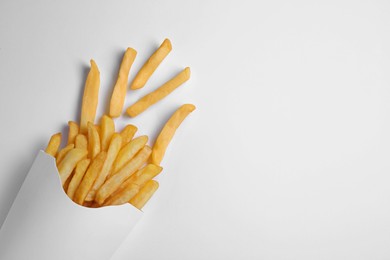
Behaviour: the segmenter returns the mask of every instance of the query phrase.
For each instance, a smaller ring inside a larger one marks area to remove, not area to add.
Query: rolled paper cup
[[[46,260],[52,259],[63,260],[79,259],[88,260],[105,260],[110,259],[120,245],[125,239],[142,215],[142,212],[128,203],[124,205],[98,208],[89,208],[78,205],[69,199],[62,187],[54,158],[41,150],[37,156],[0,230],[0,259],[9,260],[35,259]]]

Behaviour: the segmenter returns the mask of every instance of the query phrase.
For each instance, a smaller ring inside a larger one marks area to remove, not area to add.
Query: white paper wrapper
[[[73,260],[77,259],[84,260],[109,260],[116,250],[129,233],[143,213],[129,204],[118,206],[99,208],[95,209],[82,207],[72,202],[63,191],[55,163],[54,158],[40,150],[0,230],[0,260],[14,260],[35,259],[44,260],[48,259],[65,260]]]

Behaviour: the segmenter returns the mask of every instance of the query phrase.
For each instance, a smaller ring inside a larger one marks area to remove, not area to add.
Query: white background
[[[191,80],[166,99],[135,119],[124,118],[116,121],[118,129],[130,122],[138,125],[140,134],[149,134],[152,141],[167,118],[181,103],[195,103],[197,108],[180,127],[166,154],[159,192],[144,209],[144,217],[116,254],[114,260],[137,259],[390,259],[390,15],[390,1],[182,1],[176,0],[156,1],[43,1],[21,1],[1,0],[0,8],[0,224],[4,219],[38,150],[44,148],[51,134],[66,129],[66,121],[78,119],[80,100],[90,58],[94,58],[101,72],[101,82],[99,114],[104,114],[124,49],[129,46],[138,50],[138,56],[131,72],[131,77],[166,36],[172,40],[173,50],[143,90],[129,92],[126,102],[130,104],[188,65],[192,71]]]

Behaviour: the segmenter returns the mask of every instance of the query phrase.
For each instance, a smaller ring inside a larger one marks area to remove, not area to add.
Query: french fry
[[[195,110],[195,106],[191,104],[185,104],[180,107],[171,117],[166,123],[159,135],[153,147],[151,158],[153,164],[160,165],[165,153],[167,147],[172,139],[175,132],[180,125],[183,121],[191,112]]]
[[[135,185],[132,183],[130,183],[127,187],[114,194],[106,200],[102,206],[115,205],[121,205],[126,203],[138,193],[140,189],[139,186]]]
[[[172,47],[171,43],[169,39],[165,39],[158,49],[154,52],[139,71],[135,77],[132,83],[130,88],[133,90],[138,89],[143,87],[160,64],[162,62],[172,49]]]
[[[110,104],[109,115],[114,118],[119,117],[122,112],[123,107],[125,100],[127,85],[129,74],[130,69],[135,59],[137,52],[131,48],[127,48],[121,63],[119,71],[117,80],[112,93]]]
[[[45,152],[50,155],[54,157],[55,157],[57,153],[61,143],[62,134],[61,133],[57,133],[57,134],[52,135],[50,139],[46,149]]]
[[[74,171],[74,174],[70,182],[67,190],[67,194],[71,200],[73,200],[74,194],[78,187],[87,170],[90,163],[90,159],[86,158],[77,163],[76,167]]]
[[[59,165],[64,158],[67,153],[74,148],[74,144],[69,144],[66,146],[57,153],[56,162],[57,165]]]
[[[60,163],[58,166],[58,169],[60,177],[62,184],[63,185],[71,174],[74,169],[79,161],[80,161],[86,157],[88,152],[86,150],[78,148],[74,148],[67,153],[65,157]]]
[[[110,197],[103,205],[120,205],[129,202],[132,197],[134,197],[145,184],[147,182],[152,179],[159,174],[162,170],[162,168],[153,164],[149,164],[137,172],[137,177],[133,178],[134,174],[127,180],[121,185],[122,189],[120,187],[117,192]],[[129,179],[133,179],[132,181],[128,181]]]
[[[91,68],[88,74],[87,79],[85,85],[83,97],[82,102],[81,114],[80,127],[80,131],[83,135],[87,133],[87,123],[90,122],[94,123],[98,101],[98,97],[100,85],[100,73],[96,64],[94,60],[90,60]]]
[[[139,177],[139,176],[142,172],[143,168],[137,171],[124,181],[119,187],[111,196],[112,196],[117,193],[116,192],[120,191],[130,184],[130,183],[134,182],[135,179]]]
[[[82,134],[78,134],[75,139],[75,148],[78,148],[88,150],[88,140],[86,136]]]
[[[84,201],[84,204],[83,202],[82,206],[91,208],[95,208],[95,202],[91,201]]]
[[[118,193],[120,192],[127,187],[130,183],[134,182],[135,179],[139,177],[139,176],[142,172],[143,168],[137,171],[124,181],[109,198],[105,201],[105,205],[110,205],[109,200]]]
[[[115,127],[113,119],[106,115],[104,115],[101,120],[101,150],[103,151],[107,151],[108,148],[113,134],[114,134],[115,130]]]
[[[112,168],[111,175],[110,173],[111,176],[118,172],[121,168],[137,154],[146,144],[148,140],[148,138],[145,134],[144,136],[140,136],[132,140],[126,145],[121,149],[116,158]]]
[[[127,109],[127,113],[130,117],[134,117],[138,115],[144,111],[149,107],[156,103],[168,95],[177,88],[185,82],[190,78],[190,69],[191,68],[187,67],[174,77],[165,83],[160,87],[154,91],[146,95],[139,100],[134,104]]]
[[[63,185],[63,188],[65,192],[66,192],[66,191],[68,188],[70,182],[73,177],[74,173],[74,169],[71,174]]]
[[[140,210],[142,210],[142,209],[144,206],[149,200],[158,188],[159,186],[158,182],[153,180],[149,180],[145,185],[130,201],[129,203],[131,204]]]
[[[88,138],[89,142],[88,143],[88,148],[89,156],[92,160],[93,159],[99,154],[101,149],[100,140],[99,134],[95,126],[90,122],[88,122]]]
[[[146,184],[145,183],[157,176],[163,169],[162,167],[153,164],[149,164],[142,169],[141,168],[141,172],[138,177],[137,177],[133,180],[133,184],[138,185],[136,186],[142,187]]]
[[[75,202],[80,205],[83,205],[85,198],[87,195],[102,168],[107,156],[107,152],[103,151],[101,151],[91,163],[81,182],[74,195],[74,202]]]
[[[93,201],[95,197],[97,189],[98,190],[99,189],[106,179],[110,171],[114,161],[118,154],[121,147],[122,138],[120,134],[115,133],[112,138],[111,141],[110,145],[107,152],[107,156],[104,162],[103,166],[94,183],[92,187],[89,191],[87,196],[84,201]]]
[[[134,136],[138,129],[136,126],[129,124],[121,131],[121,133],[120,134],[122,138],[122,147],[123,147],[132,140]]]
[[[148,159],[151,153],[151,148],[148,146],[146,146],[131,160],[117,173],[110,178],[101,186],[96,195],[95,201],[101,205],[102,205],[107,198],[116,191],[116,190],[122,183],[139,169]]]
[[[106,201],[105,204],[109,205],[109,201],[111,197],[116,196],[114,195],[118,193],[127,187],[130,183],[134,182],[135,179],[139,177],[139,176],[142,172],[144,168],[141,169],[137,171],[124,181],[116,190]]]
[[[99,135],[100,138],[101,135],[101,129],[100,125],[97,125],[96,123],[95,127]]]
[[[77,123],[73,121],[69,121],[68,124],[69,131],[68,132],[68,140],[67,144],[74,144],[76,136],[79,134],[79,127]]]

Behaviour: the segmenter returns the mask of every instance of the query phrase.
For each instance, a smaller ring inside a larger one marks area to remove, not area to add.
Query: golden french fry
[[[172,47],[171,43],[169,39],[165,39],[158,49],[154,52],[139,71],[135,77],[132,83],[130,88],[133,90],[138,89],[144,87],[144,86],[153,73],[164,59],[169,53],[172,49]]]
[[[105,205],[110,205],[111,198],[124,189],[138,177],[142,172],[143,168],[137,171],[133,174],[121,184],[117,190],[105,201]]]
[[[55,157],[57,153],[61,143],[62,134],[61,133],[57,133],[52,136],[51,137],[46,149],[45,152],[50,155],[54,157]]]
[[[75,139],[75,148],[78,148],[88,150],[88,140],[86,136],[82,134],[78,134]]]
[[[115,133],[112,138],[111,141],[110,145],[107,152],[107,156],[104,162],[103,166],[94,183],[92,187],[89,191],[87,196],[85,199],[86,201],[90,201],[94,200],[96,193],[97,190],[99,189],[106,179],[110,171],[114,161],[118,154],[121,147],[121,145],[122,139],[120,134]]]
[[[93,208],[97,208],[101,207],[99,204],[94,201],[89,202],[90,204],[89,208],[90,207]],[[87,203],[86,201],[85,203]]]
[[[115,205],[121,205],[126,203],[138,193],[140,189],[139,186],[130,183],[127,187],[114,194],[106,200],[102,206]]]
[[[60,163],[58,166],[58,169],[60,176],[62,184],[63,185],[71,174],[74,169],[79,161],[80,161],[86,157],[88,152],[86,150],[78,148],[74,148],[68,152],[64,158]]]
[[[116,158],[112,168],[111,175],[111,176],[115,174],[117,172],[130,160],[145,146],[148,140],[148,138],[145,134],[144,136],[140,136],[132,140],[126,145],[121,149]]]
[[[74,144],[76,136],[79,134],[79,127],[77,123],[73,121],[69,121],[68,124],[69,129],[68,136],[68,143],[66,144]]]
[[[142,187],[146,184],[145,183],[157,176],[163,169],[162,167],[153,164],[149,164],[142,169],[141,168],[141,172],[138,177],[135,178],[132,183],[140,187]]]
[[[134,104],[127,109],[127,113],[130,117],[134,117],[138,115],[144,111],[149,107],[156,103],[168,95],[177,88],[185,82],[190,78],[190,68],[188,67],[181,72],[154,91],[146,95],[139,100]]]
[[[107,151],[108,148],[113,134],[114,134],[115,130],[115,127],[113,119],[106,115],[104,115],[101,120],[101,150],[103,151]]]
[[[153,164],[149,164],[137,172],[137,177],[133,178],[134,174],[123,183],[115,194],[105,201],[104,205],[119,205],[127,203],[131,198],[135,196],[144,185],[147,182],[152,179],[159,174],[162,170],[162,168]],[[132,181],[129,180],[132,179]]]
[[[130,183],[134,182],[135,179],[138,178],[144,168],[141,169],[137,171],[124,181],[114,193],[112,196],[115,194],[116,194],[116,192],[120,191],[130,184]]]
[[[91,163],[91,164],[84,176],[81,182],[74,195],[74,202],[75,202],[80,205],[83,205],[85,198],[87,195],[102,168],[105,160],[107,156],[107,152],[103,151],[96,156],[96,157]]]
[[[93,159],[99,154],[101,149],[99,133],[97,131],[96,127],[90,122],[88,122],[88,148],[89,156],[92,160]]]
[[[70,183],[70,182],[74,175],[74,169],[71,174],[63,185],[63,188],[65,192],[66,192]]]
[[[82,206],[91,208],[95,208],[95,202],[91,201],[84,201],[84,204],[83,202]]]
[[[180,107],[171,117],[166,123],[159,135],[153,147],[153,150],[151,158],[153,164],[160,165],[165,153],[166,149],[170,142],[176,130],[182,122],[191,112],[195,110],[195,106],[191,104],[185,104]]]
[[[94,123],[98,101],[98,97],[100,85],[100,73],[96,64],[94,60],[90,60],[91,68],[87,77],[85,85],[83,97],[82,102],[81,114],[80,127],[80,131],[83,135],[87,133],[87,123],[90,122]]]
[[[131,160],[117,173],[110,178],[101,186],[96,195],[95,201],[101,205],[111,194],[113,194],[122,183],[139,169],[148,159],[151,153],[151,148],[148,146],[146,146]]]
[[[136,126],[129,124],[121,131],[121,133],[120,134],[122,138],[122,147],[123,147],[132,140],[134,136],[138,129]]]
[[[67,153],[74,148],[74,144],[69,144],[66,146],[57,153],[56,162],[57,165],[59,165],[64,158]]]
[[[137,52],[131,48],[127,48],[121,63],[119,71],[117,80],[115,85],[113,91],[111,98],[110,105],[109,115],[114,118],[119,117],[122,111],[125,100],[127,85],[129,74],[130,69],[135,59]]]
[[[153,180],[149,180],[145,185],[130,201],[129,203],[131,204],[140,210],[142,210],[143,207],[149,200],[158,188],[159,186],[158,182]]]
[[[100,138],[101,135],[101,129],[100,125],[95,125],[95,127],[99,135]]]
[[[106,200],[105,205],[109,205],[110,204],[109,202],[111,198],[124,189],[137,178],[138,178],[144,168],[141,169],[137,171],[124,181],[114,193]]]
[[[72,177],[67,190],[67,194],[69,197],[69,198],[73,200],[73,199],[75,192],[79,186],[79,185],[87,170],[90,163],[90,159],[86,158],[77,163],[76,168],[75,168],[73,177]]]

